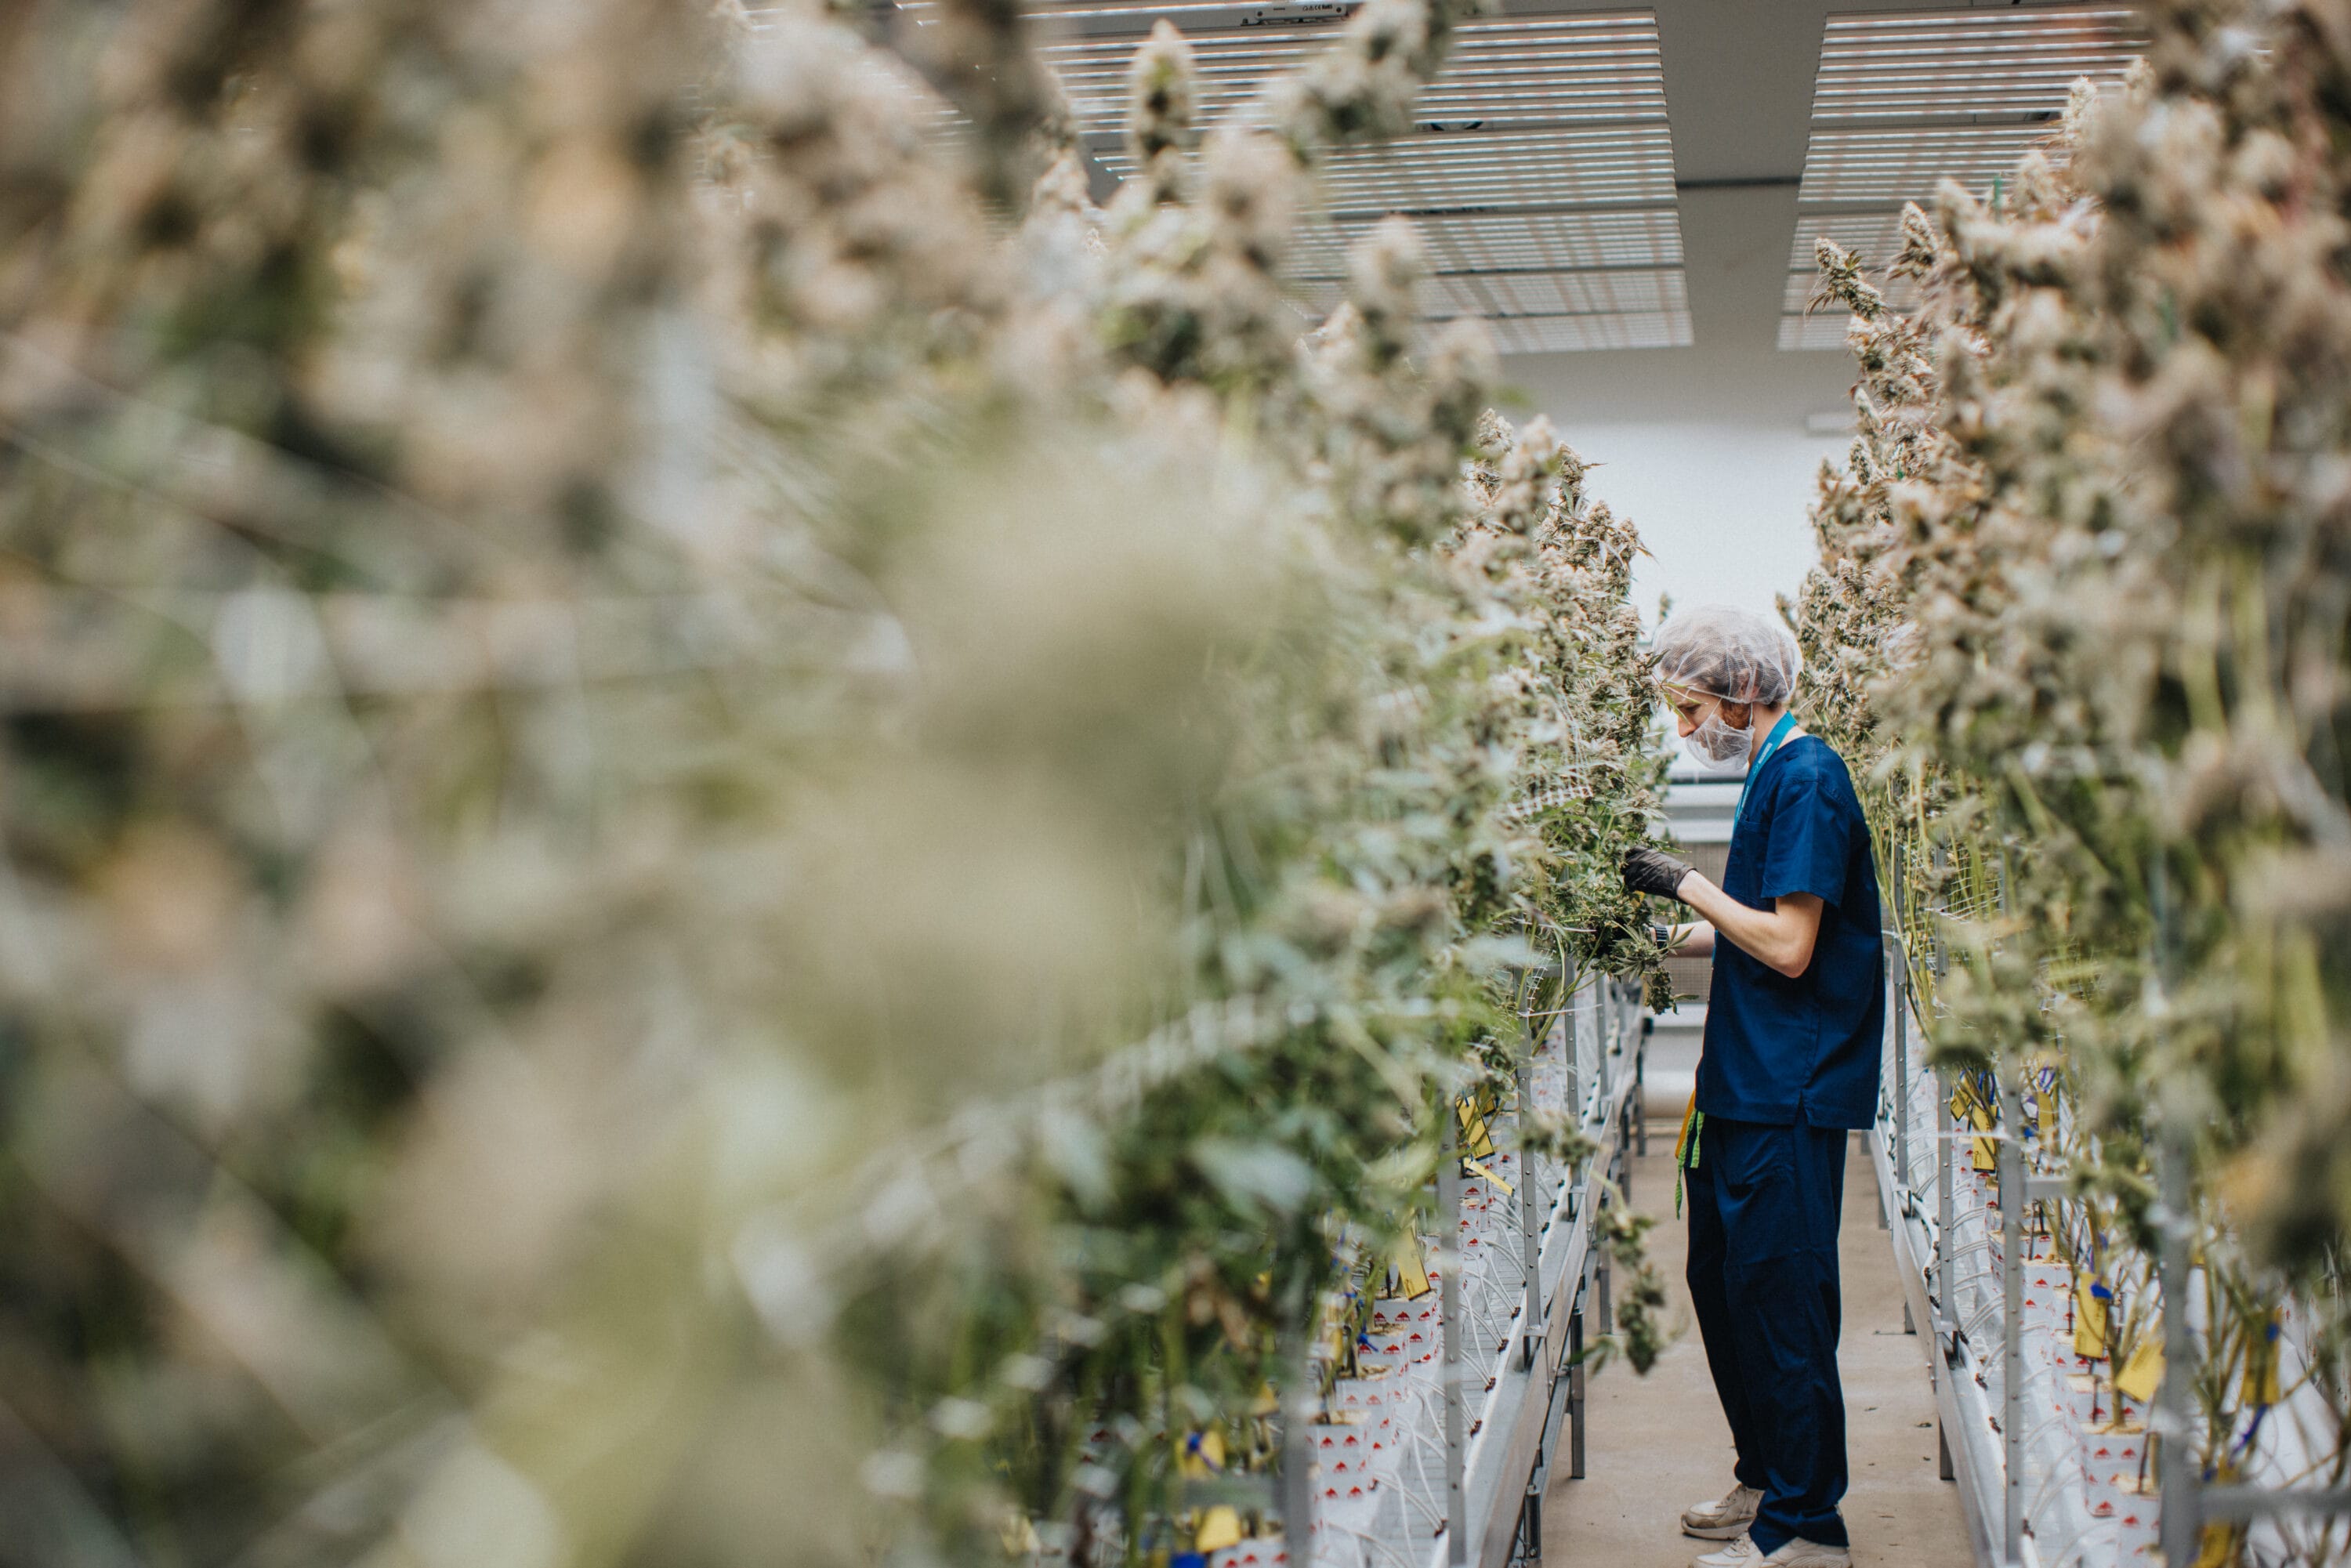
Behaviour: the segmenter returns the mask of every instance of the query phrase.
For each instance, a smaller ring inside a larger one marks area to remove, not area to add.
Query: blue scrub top
[[[1822,923],[1810,966],[1795,979],[1780,975],[1718,934],[1696,1103],[1705,1115],[1756,1123],[1860,1129],[1873,1124],[1877,1105],[1885,1009],[1880,897],[1868,829],[1844,763],[1826,743],[1808,734],[1782,745],[1750,779],[1721,883],[1724,893],[1748,906],[1766,910],[1781,895],[1812,893],[1824,901]]]

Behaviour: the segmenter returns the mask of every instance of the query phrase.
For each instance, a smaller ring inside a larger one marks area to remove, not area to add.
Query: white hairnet
[[[1794,640],[1783,628],[1762,615],[1728,606],[1709,605],[1676,612],[1660,629],[1655,641],[1658,677],[1663,683],[1733,702],[1775,706],[1788,701],[1793,694],[1800,658]]]

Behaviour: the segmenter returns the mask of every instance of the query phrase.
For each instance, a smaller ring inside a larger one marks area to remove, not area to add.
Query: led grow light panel
[[[1285,268],[1308,309],[1328,308],[1351,246],[1389,214],[1413,219],[1435,274],[1426,304],[1431,317],[1639,316],[1639,326],[1499,333],[1505,342],[1646,343],[1688,340],[1672,155],[1655,16],[1646,10],[1480,18],[1462,25],[1447,63],[1414,110],[1417,131],[1389,145],[1332,150],[1319,165],[1317,213],[1301,229]],[[1123,141],[1127,73],[1134,51],[1157,16],[1184,28],[1194,51],[1197,118],[1204,128],[1250,123],[1267,82],[1329,48],[1350,8],[1084,5],[1032,5],[1047,39],[1041,52],[1061,80],[1095,160],[1120,179],[1136,172]]]
[[[1842,347],[1844,317],[1800,319],[1814,284],[1813,240],[1823,234],[1855,252],[1873,274],[1880,274],[1898,245],[1899,208],[1907,202],[1927,202],[1944,177],[1987,194],[2031,147],[2047,147],[2075,81],[2085,77],[2104,88],[2116,84],[2145,46],[2144,26],[2127,5],[1995,6],[1960,11],[1831,16],[1826,22],[1783,299],[1782,348]],[[1890,304],[1903,309],[1915,300],[1915,287],[1878,278]]]
[[[1938,118],[1959,121],[2053,117],[2063,110],[2074,79],[2116,82],[2146,46],[2145,29],[2129,5],[1992,7],[1961,12],[1829,16],[1812,109],[1814,123],[1867,119]]]
[[[1844,350],[1846,346],[1846,336],[1851,317],[1841,309],[1813,316],[1783,315],[1779,324],[1778,348],[1783,350]]]
[[[1505,206],[1571,206],[1605,204],[1671,205],[1675,199],[1671,143],[1664,123],[1608,131],[1549,130],[1424,135],[1385,146],[1341,150],[1326,161],[1323,186],[1332,214],[1431,213]]]
[[[2051,132],[2046,124],[2013,126],[1959,126],[1912,129],[1815,130],[1812,136],[1799,192],[1800,203],[1898,204],[1928,197],[1940,179],[1949,176],[1973,190],[1987,190],[1994,178],[2006,175],[2028,149],[2046,143]]]
[[[1489,274],[1437,274],[1424,281],[1418,295],[1422,316],[1432,319],[1621,313],[1648,316],[1687,311],[1686,284],[1680,269],[1637,272]],[[1343,296],[1343,286],[1335,279],[1310,279],[1296,285],[1299,298],[1318,319],[1334,309]]]
[[[1647,315],[1609,314],[1578,317],[1488,318],[1484,322],[1499,350],[1506,354],[1688,347],[1693,340],[1689,319],[1684,312],[1664,312]]]
[[[1675,199],[1671,147],[1666,126],[1662,123],[1617,130],[1581,131],[1569,129],[1423,134],[1386,145],[1337,150],[1325,160],[1322,187],[1326,206],[1336,216],[1374,217],[1393,213],[1416,214],[1511,206],[1671,205]],[[1135,172],[1132,160],[1123,149],[1102,155],[1102,165],[1123,180]]]
[[[1897,210],[1855,214],[1800,214],[1790,250],[1789,270],[1809,276],[1813,270],[1815,240],[1824,237],[1855,253],[1874,275],[1881,273],[1899,252],[1901,215]]]
[[[1594,213],[1515,211],[1416,217],[1414,221],[1433,269],[1439,271],[1487,271],[1552,268],[1680,268],[1684,259],[1675,211],[1668,209]],[[1291,254],[1290,270],[1299,277],[1337,277],[1344,275],[1346,250],[1372,230],[1377,219],[1357,216],[1302,228]]]
[[[1654,22],[1645,15],[1487,19],[1463,25],[1445,68],[1420,97],[1416,117],[1423,123],[1575,122],[1666,120],[1661,58]],[[1195,58],[1196,116],[1204,131],[1235,117],[1253,124],[1258,96],[1268,79],[1298,68],[1333,41],[1333,26],[1285,28],[1258,27],[1186,34]],[[1113,142],[1123,134],[1128,71],[1139,41],[1131,36],[1089,37],[1046,44],[1039,51],[1062,81],[1082,134],[1099,143]]]

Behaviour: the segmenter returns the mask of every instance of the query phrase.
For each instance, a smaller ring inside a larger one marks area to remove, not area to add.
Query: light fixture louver
[[[1417,130],[1388,145],[1334,152],[1322,166],[1321,208],[1303,228],[1287,265],[1304,308],[1320,312],[1337,298],[1348,246],[1389,214],[1408,217],[1420,232],[1434,276],[1424,294],[1424,320],[1432,325],[1468,316],[1486,319],[1503,352],[1683,345],[1691,341],[1659,39],[1651,11],[1509,15],[1468,20],[1458,28],[1448,61],[1416,105]],[[1308,60],[1353,7],[1123,5],[1049,0],[1030,6],[1045,38],[1040,53],[1061,78],[1089,152],[1116,177],[1134,172],[1123,136],[1127,67],[1136,43],[1162,16],[1183,29],[1193,52],[1198,120],[1203,129],[1251,122],[1267,80]]]
[[[1943,177],[1985,192],[2029,149],[2048,141],[2076,80],[2086,78],[2103,88],[2116,85],[2144,47],[2144,25],[2127,4],[2021,5],[1960,11],[1833,15],[1826,21],[1778,339],[1784,350],[1844,350],[1845,319],[1803,318],[1813,283],[1815,238],[1824,236],[1851,250],[1880,276],[1898,246],[1899,213],[1905,203],[1928,201]],[[1914,297],[1906,284],[1883,285],[1896,308],[1907,308]]]

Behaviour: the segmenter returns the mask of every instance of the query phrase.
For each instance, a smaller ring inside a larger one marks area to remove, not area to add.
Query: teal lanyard
[[[1744,803],[1750,788],[1765,765],[1782,744],[1794,727],[1794,716],[1792,711],[1782,716],[1771,731],[1746,774],[1734,814],[1734,826],[1743,816]]]

